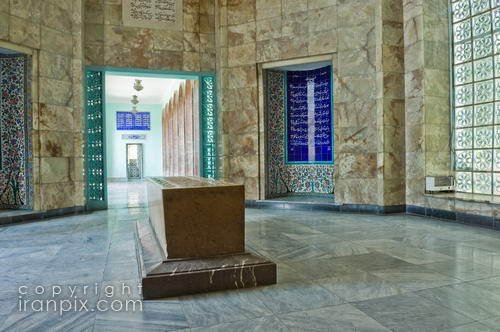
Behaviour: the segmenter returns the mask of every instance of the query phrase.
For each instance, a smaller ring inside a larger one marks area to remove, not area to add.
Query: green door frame
[[[161,70],[110,67],[106,66],[86,66],[84,78],[85,98],[85,188],[86,206],[88,210],[96,210],[107,209],[106,154],[105,135],[106,131],[105,124],[105,74],[129,76],[135,74],[146,77],[171,78],[175,79],[198,80],[200,101],[199,107],[200,117],[200,172],[201,176],[214,179],[218,177],[217,126],[218,122],[216,90],[216,75],[211,72],[192,72]]]

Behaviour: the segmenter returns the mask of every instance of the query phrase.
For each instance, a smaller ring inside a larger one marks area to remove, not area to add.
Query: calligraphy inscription
[[[126,26],[133,26],[151,28],[182,30],[182,0],[123,0],[123,10],[122,14],[123,18],[123,24]]]
[[[117,130],[150,130],[150,112],[131,113],[133,112],[116,112],[116,126]]]
[[[291,71],[287,72],[287,149],[287,162],[303,162],[307,163],[328,162],[333,162],[332,136],[331,69],[331,65],[318,69],[306,71]]]

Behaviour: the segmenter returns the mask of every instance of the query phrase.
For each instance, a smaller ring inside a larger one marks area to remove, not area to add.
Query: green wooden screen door
[[[86,96],[85,101],[86,105],[86,165],[85,169],[86,183],[86,201],[87,209],[92,210],[107,209],[107,197],[104,154],[105,148],[104,123],[104,109],[103,102],[104,86],[103,82],[104,76],[102,71],[86,70]]]
[[[200,159],[201,163],[201,176],[214,179],[217,178],[217,120],[216,85],[215,76],[211,75],[202,75],[200,84],[201,94],[200,116],[201,122],[200,126],[201,138],[201,154]]]

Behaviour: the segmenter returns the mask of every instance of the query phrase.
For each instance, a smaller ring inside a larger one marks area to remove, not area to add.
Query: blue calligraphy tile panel
[[[315,193],[330,194],[334,192],[335,183],[334,181],[335,165],[331,163],[286,163],[286,115],[286,97],[286,72],[280,71],[267,70],[265,75],[266,81],[266,96],[267,106],[266,129],[267,135],[266,190],[266,198],[279,197],[289,193]]]
[[[116,112],[116,126],[117,130],[125,131],[140,130],[150,130],[150,112],[141,112],[137,113],[127,112]]]
[[[286,162],[291,163],[333,163],[332,110],[331,71],[331,66],[326,66],[318,69],[305,71],[287,71],[287,78],[287,158]]]

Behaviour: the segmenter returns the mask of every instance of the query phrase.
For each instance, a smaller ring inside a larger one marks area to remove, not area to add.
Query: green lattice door
[[[104,154],[105,148],[104,123],[104,119],[103,96],[104,92],[103,83],[104,76],[102,71],[86,70],[86,102],[85,106],[86,112],[86,165],[85,169],[86,183],[86,196],[87,208],[91,210],[107,209],[107,194],[106,185],[105,162]]]
[[[201,101],[201,105],[200,109],[201,117],[201,154],[200,158],[201,162],[201,176],[214,179],[217,178],[217,120],[216,83],[215,76],[211,75],[203,75],[200,77]]]

